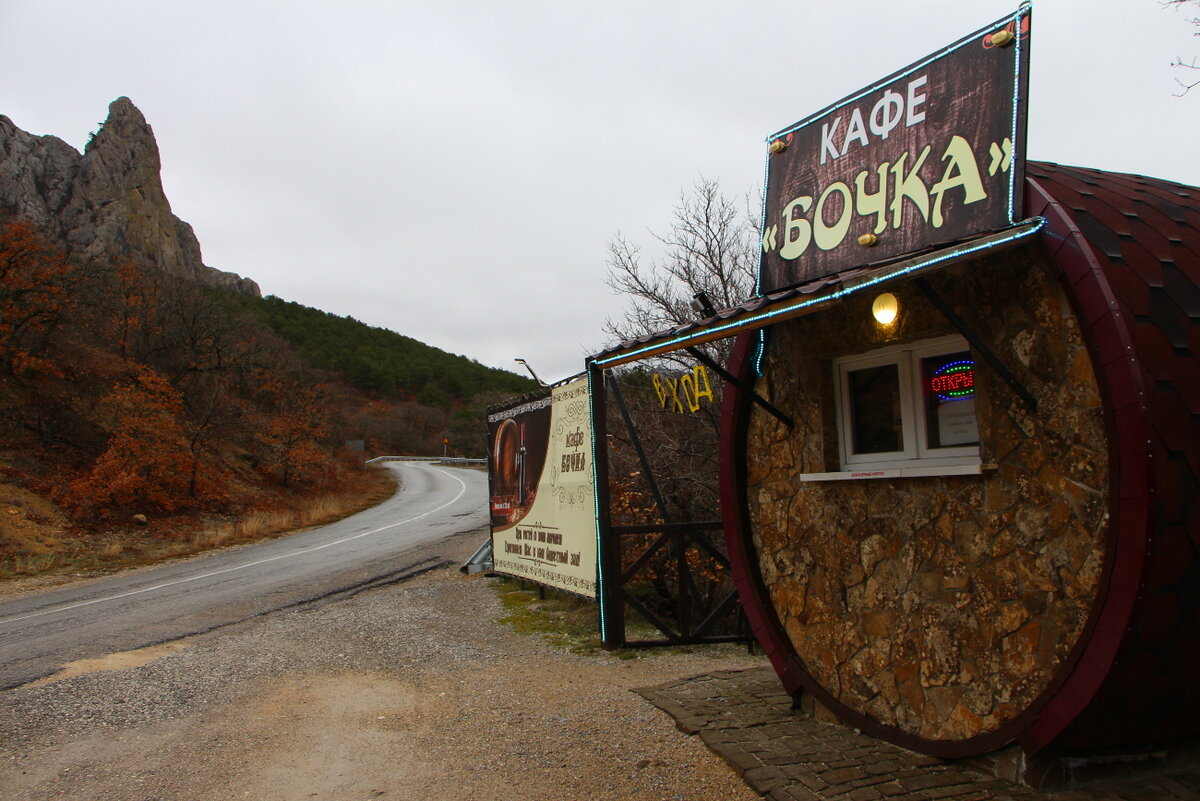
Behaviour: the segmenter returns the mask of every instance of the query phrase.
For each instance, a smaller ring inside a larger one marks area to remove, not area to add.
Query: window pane
[[[895,362],[882,365],[848,372],[853,454],[898,452],[904,450],[899,368]]]
[[[931,449],[978,444],[978,429],[975,414],[974,363],[968,351],[933,356],[921,359],[921,368],[927,438],[927,447]]]

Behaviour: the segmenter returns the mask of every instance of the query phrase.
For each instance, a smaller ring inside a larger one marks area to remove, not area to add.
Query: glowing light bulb
[[[881,293],[874,301],[872,307],[872,313],[875,320],[882,325],[889,325],[894,322],[898,314],[898,299],[893,293]]]

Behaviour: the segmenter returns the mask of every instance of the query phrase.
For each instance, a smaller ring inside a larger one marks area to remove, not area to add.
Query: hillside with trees
[[[231,300],[296,348],[308,365],[338,371],[350,385],[363,392],[391,396],[435,407],[458,407],[481,395],[499,393],[512,396],[528,391],[533,384],[526,378],[510,372],[487,367],[467,357],[447,353],[386,329],[368,326],[350,317],[341,317],[272,296],[264,298],[230,296]]]
[[[213,519],[233,520],[362,484],[364,458],[380,454],[441,454],[446,437],[453,454],[482,457],[485,450],[483,406],[529,389],[530,380],[431,348],[410,338],[278,299],[241,296],[128,263],[73,260],[29,222],[0,222],[0,535],[0,573],[16,571],[63,535],[80,544],[143,521],[153,537]]]

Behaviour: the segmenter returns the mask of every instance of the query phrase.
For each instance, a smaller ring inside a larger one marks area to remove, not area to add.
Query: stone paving
[[[841,724],[823,722],[791,710],[791,702],[770,667],[743,671],[722,671],[638,691],[643,697],[673,717],[679,730],[699,736],[709,748],[727,761],[751,788],[771,801],[1133,801],[1200,801],[1200,770],[1085,783],[1065,791],[1041,792],[991,776],[954,762],[929,757],[880,741]]]

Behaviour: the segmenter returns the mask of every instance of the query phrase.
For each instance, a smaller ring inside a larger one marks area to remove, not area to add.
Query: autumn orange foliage
[[[71,309],[73,299],[68,291],[77,271],[61,253],[39,237],[33,226],[26,222],[0,223],[0,371],[9,374],[47,373],[58,376],[62,372],[54,362],[43,355],[42,349],[49,334]]]
[[[290,505],[297,490],[329,492],[349,482],[361,464],[349,465],[335,457],[335,443],[350,438],[335,428],[329,390],[308,371],[290,347],[213,292],[132,262],[76,264],[48,243],[29,222],[0,222],[0,472],[23,476],[23,483],[54,499],[78,523],[100,530],[104,522],[127,521],[136,513],[157,516],[261,510]]]
[[[270,469],[275,470],[284,486],[290,486],[294,481],[308,479],[328,461],[328,453],[319,446],[328,433],[330,410],[325,400],[325,389],[321,387],[279,386],[276,390],[276,408],[262,437],[271,454]]]
[[[156,331],[157,327],[154,321],[154,308],[159,300],[158,287],[151,281],[147,280],[143,271],[130,261],[124,261],[116,265],[113,276],[112,310],[108,317],[106,328],[111,342],[117,346],[121,358],[130,358],[133,354],[135,339],[140,333]]]
[[[113,422],[112,431],[107,447],[87,473],[69,484],[64,500],[77,517],[88,517],[115,507],[134,505],[146,511],[174,511],[188,494],[190,457],[178,416],[182,410],[182,401],[178,392],[161,375],[144,368],[133,379],[115,387],[103,402],[103,409]]]

